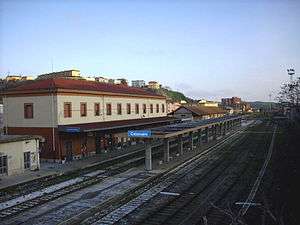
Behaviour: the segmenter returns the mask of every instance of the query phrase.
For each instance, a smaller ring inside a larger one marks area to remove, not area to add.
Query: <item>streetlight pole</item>
[[[269,97],[269,103],[270,109],[269,109],[271,113],[272,107],[272,101],[271,103],[272,98],[272,94],[270,92]]]
[[[290,77],[290,81],[292,84],[293,80],[293,76],[295,73],[295,71],[292,67],[291,69],[287,69],[288,74]]]

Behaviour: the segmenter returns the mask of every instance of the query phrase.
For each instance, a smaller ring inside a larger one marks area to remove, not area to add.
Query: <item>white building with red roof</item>
[[[85,154],[100,153],[105,149],[113,147],[116,140],[120,140],[120,136],[126,139],[125,133],[130,129],[140,129],[151,126],[167,124],[173,121],[174,119],[167,117],[166,98],[143,89],[130,87],[123,85],[117,85],[106,83],[78,80],[57,78],[53,79],[37,80],[30,83],[7,90],[3,93],[4,113],[4,129],[9,134],[15,134],[40,135],[44,137],[46,141],[41,146],[41,158],[60,160],[66,159],[71,160],[75,157],[83,153],[83,148]]]

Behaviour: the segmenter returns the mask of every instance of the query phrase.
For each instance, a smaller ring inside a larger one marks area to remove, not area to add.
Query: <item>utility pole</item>
[[[269,97],[269,101],[270,111],[271,113],[272,107],[272,101],[271,103],[272,98],[272,94],[270,92]]]
[[[295,70],[292,68],[288,69],[287,70],[288,74],[290,77],[290,86],[289,84],[290,88],[292,100],[291,98],[292,102],[293,105],[295,102],[294,96],[295,92],[295,90],[294,90],[296,86],[295,85],[293,82],[293,77],[295,74]]]
[[[293,80],[293,77],[295,73],[295,70],[292,68],[288,69],[287,70],[288,74],[290,77],[290,81],[292,84]]]
[[[52,72],[53,74],[53,58],[51,58],[51,62]]]

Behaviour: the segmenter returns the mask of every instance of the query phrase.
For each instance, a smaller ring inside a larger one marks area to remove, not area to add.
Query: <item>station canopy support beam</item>
[[[217,125],[214,125],[213,128],[213,140],[217,140]]]
[[[181,134],[179,135],[178,136],[178,150],[180,155],[183,155],[183,139]]]
[[[163,147],[164,155],[163,153],[164,157],[164,162],[167,162],[165,163],[169,162],[170,158],[170,154],[169,152],[170,148],[169,139],[167,138],[165,139],[164,140],[164,149]]]
[[[205,129],[205,142],[208,143],[209,141],[209,129],[207,126]]]
[[[199,129],[197,133],[198,137],[197,141],[198,143],[199,148],[201,148],[202,144],[202,129]]]
[[[146,145],[145,156],[145,168],[147,171],[151,171],[152,169],[152,147],[150,145]]]
[[[193,132],[190,132],[189,135],[189,141],[190,139],[189,143],[190,141],[190,147],[192,151],[194,147],[194,141],[193,137],[194,139],[193,135],[194,137]]]

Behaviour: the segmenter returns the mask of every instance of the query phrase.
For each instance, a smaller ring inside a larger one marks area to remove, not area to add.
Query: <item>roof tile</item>
[[[79,90],[90,91],[94,91],[125,94],[144,95],[158,97],[164,97],[153,92],[140,88],[130,87],[125,85],[119,84],[120,85],[99,82],[82,80],[65,79],[61,78],[56,78],[54,79],[37,80],[17,87],[11,88],[7,90],[8,92],[12,91],[16,91],[21,93],[23,91],[29,91],[33,90],[36,91],[40,90],[59,89]]]

